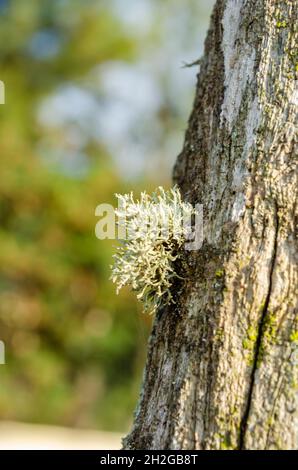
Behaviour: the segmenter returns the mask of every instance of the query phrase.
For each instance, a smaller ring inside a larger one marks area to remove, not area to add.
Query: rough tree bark
[[[294,159],[297,152],[297,46],[297,0],[218,0],[212,16],[197,84],[196,95],[183,150],[179,156],[174,171],[174,179],[179,185],[186,200],[204,205],[204,245],[199,251],[186,254],[191,275],[179,293],[177,304],[158,313],[153,326],[140,402],[132,431],[123,443],[126,449],[293,449],[298,447],[297,384],[297,354],[298,326],[296,302],[297,296],[297,248],[295,241],[297,170]]]

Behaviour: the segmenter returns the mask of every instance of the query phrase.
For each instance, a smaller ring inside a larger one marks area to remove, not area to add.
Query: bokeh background
[[[183,68],[183,64],[197,60],[201,55],[213,1],[187,0],[0,0],[0,78],[6,86],[6,104],[0,106],[0,338],[6,345],[6,365],[0,365],[0,420],[4,420],[126,432],[131,422],[139,391],[151,318],[142,314],[142,309],[127,289],[117,296],[109,277],[114,242],[97,240],[94,233],[96,221],[94,208],[102,202],[115,204],[114,192],[150,190],[161,184],[166,187],[171,184],[171,167],[181,148],[193,97],[198,67]]]

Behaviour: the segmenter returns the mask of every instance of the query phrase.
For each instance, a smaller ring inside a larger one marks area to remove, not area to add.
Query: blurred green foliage
[[[82,1],[1,0],[0,5],[0,77],[6,85],[6,105],[0,107],[0,337],[6,344],[6,365],[0,368],[0,418],[4,419],[125,430],[132,415],[138,390],[149,322],[138,310],[134,298],[127,292],[120,297],[115,296],[114,286],[109,282],[112,243],[97,240],[94,233],[96,219],[94,215],[95,207],[101,202],[115,203],[114,192],[128,189],[116,172],[105,150],[89,138],[85,144],[85,153],[88,160],[88,171],[79,177],[73,177],[44,162],[40,154],[40,142],[48,139],[54,148],[58,146],[60,135],[42,127],[36,117],[36,110],[42,99],[65,81],[70,80],[79,83],[94,66],[108,59],[130,60],[134,52],[133,41],[121,29],[121,25],[107,10],[98,6],[98,2]],[[46,40],[43,51],[43,36]],[[34,50],[36,39],[38,48]]]
[[[6,345],[6,365],[0,367],[0,419],[47,423],[125,431],[131,421],[139,390],[151,317],[143,315],[133,296],[125,289],[118,298],[109,277],[113,242],[96,240],[94,231],[96,222],[95,207],[102,202],[115,204],[114,193],[140,189],[150,191],[159,184],[168,185],[171,165],[182,144],[184,129],[194,89],[196,69],[180,69],[183,61],[190,62],[198,58],[213,1],[191,0],[28,0],[0,0],[0,79],[6,85],[6,104],[0,107],[0,338]],[[126,175],[135,168],[139,169],[130,182]],[[201,41],[196,39],[201,25]]]

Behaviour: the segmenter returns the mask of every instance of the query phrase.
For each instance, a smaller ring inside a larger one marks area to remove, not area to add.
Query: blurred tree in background
[[[117,297],[108,276],[113,242],[97,240],[94,233],[96,206],[102,202],[115,204],[114,193],[135,189],[151,189],[161,183],[169,183],[169,166],[179,151],[185,125],[185,110],[189,108],[195,72],[185,71],[182,81],[178,83],[174,73],[181,65],[183,51],[188,50],[185,61],[198,59],[202,40],[193,51],[200,24],[204,35],[211,5],[201,11],[202,3],[191,0],[184,3],[178,1],[133,0],[129,12],[125,1],[61,0],[0,0],[0,79],[6,84],[6,104],[0,107],[0,339],[6,343],[6,365],[0,368],[0,419],[7,419],[109,429],[126,430],[137,397],[150,319],[140,314],[141,310],[127,290]],[[166,48],[161,53],[160,44]]]

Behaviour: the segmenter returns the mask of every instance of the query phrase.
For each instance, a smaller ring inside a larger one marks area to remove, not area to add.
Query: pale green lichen
[[[264,326],[264,341],[265,339],[267,345],[270,345],[276,342],[276,338],[278,330],[278,325],[277,318],[276,314],[272,313],[273,312],[268,311],[265,319]]]
[[[281,29],[279,28],[286,28],[287,26],[287,22],[284,20],[280,21],[276,21],[278,22],[276,24],[277,28]]]
[[[183,202],[179,189],[175,187],[167,192],[161,187],[151,195],[143,192],[139,200],[134,200],[133,193],[117,196],[121,208],[115,212],[121,223],[125,222],[128,236],[118,248],[114,258],[111,280],[117,285],[117,294],[123,286],[128,285],[137,293],[137,298],[143,302],[145,311],[153,313],[162,305],[174,303],[173,295],[171,290],[174,280],[182,276],[176,272],[177,261],[182,258],[183,252],[182,248],[189,236],[191,223],[186,225],[185,221],[190,221],[195,212],[191,204]]]
[[[268,311],[266,317],[264,321],[264,325],[263,330],[264,330],[262,340],[260,345],[259,352],[257,360],[257,367],[259,367],[271,345],[277,343],[278,323],[276,314]]]
[[[293,331],[292,333],[291,331],[290,338],[290,342],[298,342],[298,331]]]
[[[258,333],[257,327],[251,326],[248,329],[246,338],[244,338],[242,344],[243,348],[247,353],[247,361],[250,366],[253,364],[254,357],[256,344]]]
[[[221,278],[224,274],[224,270],[220,269],[216,271],[215,275],[217,278]]]
[[[237,448],[233,446],[226,441],[222,441],[220,444],[220,450],[229,451],[234,450]]]
[[[215,433],[214,436],[213,436],[216,442],[216,446],[220,449],[218,450],[235,450],[237,446],[237,445],[235,442],[234,445],[231,441],[231,437],[229,434]]]

